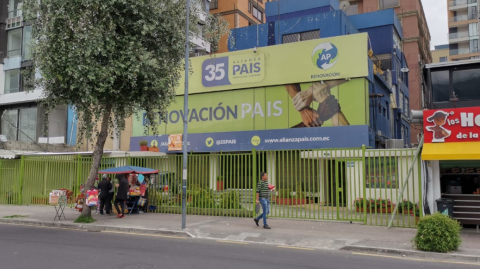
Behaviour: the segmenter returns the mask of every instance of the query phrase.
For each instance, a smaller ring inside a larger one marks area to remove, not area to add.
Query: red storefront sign
[[[467,107],[465,108],[439,109],[440,110],[424,110],[423,114],[424,132],[424,143],[439,143],[462,142],[480,142],[480,107]]]

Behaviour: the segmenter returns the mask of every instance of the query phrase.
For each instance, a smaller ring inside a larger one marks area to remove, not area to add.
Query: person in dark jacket
[[[99,199],[100,201],[100,214],[104,216],[104,208],[106,208],[106,214],[110,214],[110,208],[108,204],[109,202],[111,205],[111,201],[109,193],[110,189],[112,189],[112,184],[107,180],[107,176],[103,175],[102,181],[98,184],[98,188],[100,191]]]
[[[111,214],[112,212],[112,203],[114,199],[114,188],[113,183],[111,188],[108,194],[108,198],[106,202],[106,208],[107,214]],[[109,177],[107,177],[107,179],[111,184],[111,178]],[[109,212],[111,213],[108,213]]]
[[[114,204],[118,214],[117,213],[117,218],[124,218],[125,201],[127,198],[129,186],[128,179],[129,175],[125,174],[122,178],[122,176],[117,177],[119,178],[119,184]],[[121,210],[120,211],[119,204],[121,208]]]

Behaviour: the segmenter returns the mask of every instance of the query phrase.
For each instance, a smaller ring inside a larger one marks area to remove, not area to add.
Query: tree
[[[32,83],[25,82],[30,90],[35,87],[44,89],[44,97],[42,102],[46,109],[47,114],[58,106],[70,105],[75,107],[79,123],[79,136],[96,137],[93,155],[93,163],[85,186],[87,190],[92,189],[97,176],[105,142],[109,134],[123,130],[125,126],[125,120],[138,110],[145,110],[151,129],[155,131],[155,115],[163,115],[169,105],[174,99],[184,65],[184,54],[186,15],[186,0],[28,0],[24,5],[26,18],[33,18],[32,45],[33,66],[24,71],[30,79],[34,70],[42,75]],[[217,18],[208,17],[205,31],[209,33],[208,40],[216,44],[226,28],[225,22],[219,22]],[[191,31],[195,33],[198,19],[195,15],[198,5],[192,5]],[[90,207],[84,207],[82,213],[83,217],[91,217]]]

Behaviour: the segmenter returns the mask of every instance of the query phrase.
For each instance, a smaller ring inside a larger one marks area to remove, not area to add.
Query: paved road
[[[107,233],[103,232],[88,232],[6,225],[0,224],[0,267],[12,269],[48,268],[49,269],[97,268],[106,269],[111,268],[122,269],[179,268],[220,269],[251,268],[274,269],[309,268],[324,269],[365,269],[394,269],[417,268],[435,269],[444,268],[479,268],[472,265],[405,260],[401,258],[393,258],[359,255],[338,251],[325,251],[301,249],[281,248],[275,246],[255,244],[240,244],[210,240]]]

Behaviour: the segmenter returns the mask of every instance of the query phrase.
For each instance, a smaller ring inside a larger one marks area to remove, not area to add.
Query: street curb
[[[407,250],[384,248],[379,248],[367,246],[361,246],[349,245],[344,247],[340,248],[340,250],[356,252],[371,254],[382,255],[392,255],[405,257],[425,259],[425,260],[446,261],[467,262],[480,263],[480,256],[466,255],[459,254],[455,253],[438,253],[426,252],[414,250]]]
[[[75,230],[79,230],[89,232],[109,232],[128,233],[150,235],[160,235],[176,237],[195,238],[195,236],[190,233],[185,231],[181,231],[162,229],[135,228],[123,227],[118,227],[102,225],[88,224],[73,223],[51,222],[30,220],[14,219],[6,219],[0,218],[0,223],[7,224],[12,224],[30,226],[53,228],[68,229]]]

